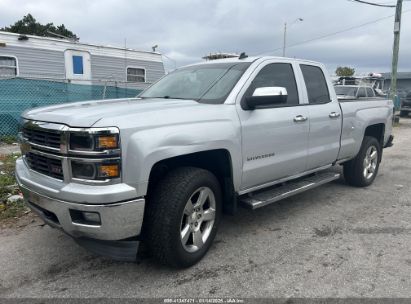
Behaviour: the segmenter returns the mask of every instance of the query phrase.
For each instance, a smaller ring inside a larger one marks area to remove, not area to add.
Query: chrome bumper
[[[86,238],[111,241],[124,239],[136,236],[140,234],[143,220],[145,201],[143,198],[119,203],[95,205],[73,203],[59,200],[45,196],[30,190],[20,183],[20,188],[23,194],[25,202],[36,213],[48,224],[53,227],[61,229],[70,235],[76,238]],[[101,224],[97,225],[93,225],[78,223],[71,217],[70,210],[75,210],[87,212],[95,212],[99,214],[101,219]]]
[[[100,255],[104,255],[120,261],[136,261],[139,242],[137,237],[140,236],[143,219],[145,203],[144,199],[137,199],[119,203],[95,205],[72,203],[51,198],[30,190],[20,183],[20,188],[23,194],[26,204],[45,221],[48,225],[62,230],[69,235],[73,237],[76,242],[90,251]],[[78,223],[71,216],[70,210],[75,210],[89,212],[97,212],[100,216],[101,224],[97,225],[90,225]]]

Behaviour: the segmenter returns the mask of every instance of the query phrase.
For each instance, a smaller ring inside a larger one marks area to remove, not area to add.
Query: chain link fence
[[[0,80],[0,141],[7,139],[13,138],[17,135],[18,129],[18,123],[21,113],[28,109],[44,106],[63,103],[90,100],[96,100],[134,97],[142,91],[132,86],[134,84],[110,80],[97,80],[72,83],[68,80],[60,79],[32,78],[22,78],[18,77],[8,78],[2,77]]]

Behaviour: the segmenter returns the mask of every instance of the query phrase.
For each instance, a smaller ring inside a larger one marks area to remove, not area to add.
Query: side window
[[[74,55],[72,56],[73,62],[73,74],[82,75],[84,74],[83,63],[83,58],[82,56]]]
[[[360,87],[362,88],[359,88],[357,96],[359,98],[366,97],[366,91],[364,87]]]
[[[13,57],[4,56],[0,56],[0,77],[10,77],[17,76],[17,63],[15,58]]]
[[[145,82],[145,69],[141,68],[137,68],[129,67],[127,69],[127,81],[130,82]]]
[[[372,88],[366,88],[368,98],[369,97],[375,97],[375,96],[374,92]]]
[[[303,75],[307,90],[309,102],[311,104],[319,104],[326,103],[330,102],[330,97],[328,88],[326,80],[324,75],[322,69],[316,66],[306,65],[300,65]]]
[[[291,64],[285,63],[272,63],[274,64],[269,64],[261,69],[261,70],[257,75],[252,82],[245,95],[246,96],[251,96],[256,88],[265,87],[282,87],[286,88],[288,96],[287,99],[287,105],[295,105],[299,104],[299,100],[297,86],[293,69]]]

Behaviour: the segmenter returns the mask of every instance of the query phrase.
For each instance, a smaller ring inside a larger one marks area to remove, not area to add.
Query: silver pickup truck
[[[136,258],[139,242],[145,242],[154,256],[163,263],[178,267],[187,267],[199,261],[211,246],[221,219],[222,212],[233,214],[239,205],[255,209],[339,178],[338,170],[326,170],[334,166],[343,165],[345,181],[354,186],[362,187],[370,185],[376,177],[384,148],[391,143],[393,103],[389,100],[338,102],[331,80],[323,65],[315,62],[283,58],[241,56],[240,58],[214,61],[183,67],[167,75],[135,98],[71,103],[29,110],[23,114],[20,137],[22,154],[16,165],[16,176],[27,204],[51,226],[61,229],[89,250],[121,260],[132,260]]]

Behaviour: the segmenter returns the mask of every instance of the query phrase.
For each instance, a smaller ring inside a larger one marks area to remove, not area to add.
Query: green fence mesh
[[[0,79],[0,139],[17,135],[19,118],[22,112],[28,109],[55,104],[59,104],[69,102],[106,99],[135,97],[142,91],[134,88],[125,88],[123,84],[116,82],[102,82],[98,84],[75,84],[60,80],[29,79],[21,78],[13,78],[11,79]]]

